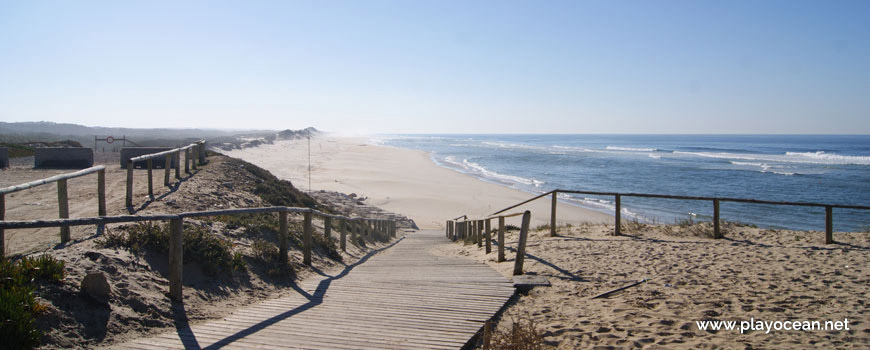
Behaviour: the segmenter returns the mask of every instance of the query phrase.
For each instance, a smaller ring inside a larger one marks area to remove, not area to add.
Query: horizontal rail
[[[3,195],[16,192],[61,180],[65,180],[82,176],[97,172],[106,169],[102,164],[70,173],[56,175],[48,178],[33,181],[22,184],[7,187],[0,189],[0,195]]]
[[[518,207],[522,205],[530,202],[548,195],[552,194],[554,191],[550,191],[534,197],[525,201],[519,203],[503,209],[493,213],[489,216],[496,216],[496,215],[508,210]]]
[[[174,214],[136,215],[110,216],[67,219],[41,220],[0,221],[0,229],[14,229],[37,228],[68,226],[97,225],[112,223],[138,222],[145,221],[165,220],[211,216],[247,214],[283,212],[296,213],[311,213],[325,218],[355,221],[389,222],[394,220],[358,217],[354,218],[344,216],[325,213],[311,208],[289,207],[276,206],[274,207],[248,208],[241,208],[207,211],[189,212]]]
[[[179,151],[183,151],[196,146],[202,143],[204,141],[200,140],[186,146],[156,153],[148,154],[136,157],[130,158],[129,161],[138,162],[167,156]]]
[[[708,201],[715,200],[733,202],[778,205],[798,206],[819,207],[827,207],[849,209],[870,210],[870,206],[849,205],[837,204],[829,204],[806,202],[772,201],[745,198],[717,197],[690,196],[636,193],[603,192],[589,191],[559,190],[555,190],[547,193],[548,194],[554,192],[576,194],[600,195],[605,196],[614,196],[619,195],[625,197],[660,198],[665,199],[692,200],[701,200]],[[541,195],[532,199],[540,198],[545,195]],[[527,201],[520,204],[527,203]]]

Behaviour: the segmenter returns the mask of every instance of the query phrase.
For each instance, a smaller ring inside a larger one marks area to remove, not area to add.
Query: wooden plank
[[[57,181],[58,208],[59,212],[59,219],[68,219],[69,217],[68,195],[67,188],[67,179],[62,179]],[[70,239],[70,225],[61,225],[60,228],[60,237],[61,243],[67,243]]]
[[[522,223],[518,246],[515,261],[515,265],[513,275],[523,275],[523,265],[525,253],[525,249],[528,233],[530,217],[530,212],[526,211],[523,215],[522,219]]]

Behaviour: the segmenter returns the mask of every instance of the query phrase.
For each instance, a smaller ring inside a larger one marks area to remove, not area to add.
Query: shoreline
[[[311,138],[311,191],[323,190],[353,193],[366,198],[366,203],[408,216],[422,228],[443,228],[446,220],[465,214],[473,218],[480,218],[500,209],[526,200],[536,195],[524,191],[493,183],[438,165],[432,160],[429,152],[371,143],[367,137],[342,137],[325,135]],[[280,178],[288,180],[304,189],[308,188],[308,154],[307,139],[278,141],[274,143],[251,148],[222,152],[229,156],[243,159],[268,170]],[[610,222],[614,216],[560,201],[556,208],[559,213],[558,224],[578,224],[584,222]],[[516,209],[532,211],[532,226],[549,224],[550,204],[548,199],[543,198]]]

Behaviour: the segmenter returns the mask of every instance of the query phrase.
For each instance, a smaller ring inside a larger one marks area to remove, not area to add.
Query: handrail
[[[603,192],[589,191],[561,190],[555,190],[547,193],[558,192],[576,194],[582,194],[612,196],[619,195],[625,197],[633,197],[656,198],[668,199],[691,200],[705,200],[709,201],[714,200],[733,202],[760,204],[782,205],[795,206],[823,207],[827,207],[849,209],[870,210],[870,206],[849,205],[839,204],[829,204],[806,202],[775,201],[761,200],[746,198],[722,197],[689,196],[673,195],[638,193]]]
[[[187,212],[175,214],[108,216],[68,219],[20,221],[0,221],[0,232],[6,229],[15,229],[53,227],[62,227],[148,221],[170,221],[169,258],[169,296],[176,301],[182,300],[183,241],[182,236],[184,218],[210,216],[267,213],[279,212],[279,255],[286,258],[289,232],[287,222],[287,213],[304,213],[303,238],[303,263],[310,266],[312,263],[313,229],[311,214],[321,216],[324,220],[324,235],[330,236],[332,218],[345,221],[338,225],[341,237],[340,246],[342,250],[346,249],[346,228],[350,230],[353,241],[359,233],[372,241],[378,236],[397,237],[397,220],[359,217],[355,218],[327,213],[311,208],[276,206],[273,207],[245,208],[236,208],[206,211]],[[347,221],[357,223],[348,225]]]
[[[550,191],[534,197],[525,201],[519,203],[493,213],[489,216],[494,216],[505,211],[512,209],[540,198],[541,198],[550,194],[554,192],[555,191]]]
[[[143,161],[147,161],[148,180],[148,195],[153,198],[154,193],[152,173],[153,169],[153,160],[159,158],[165,158],[164,171],[164,186],[170,186],[170,168],[175,166],[175,178],[181,180],[180,170],[181,166],[180,161],[182,151],[185,155],[185,173],[190,173],[190,167],[192,163],[193,170],[197,169],[197,162],[204,165],[205,157],[205,140],[199,140],[185,146],[163,151],[139,156],[128,159],[126,163],[127,171],[126,188],[125,205],[131,209],[133,206],[133,172],[135,163]],[[194,155],[190,155],[191,151]]]
[[[17,185],[10,186],[0,189],[0,195],[3,195],[16,192],[54,182],[61,180],[66,180],[86,175],[106,169],[104,165],[98,165],[70,173],[61,174],[46,178],[25,183]]]
[[[155,153],[148,154],[135,157],[128,159],[131,161],[136,162],[163,157],[167,155],[170,155],[174,153],[179,151],[183,151],[202,144],[205,140],[200,140],[192,143],[186,146],[172,149]]]

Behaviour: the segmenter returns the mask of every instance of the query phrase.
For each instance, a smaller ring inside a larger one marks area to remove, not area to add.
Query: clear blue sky
[[[309,125],[328,130],[353,132],[548,133],[870,133],[870,1],[521,1],[243,1],[225,2],[167,1],[0,1],[0,121],[44,120],[92,125],[143,127],[300,128]]]

